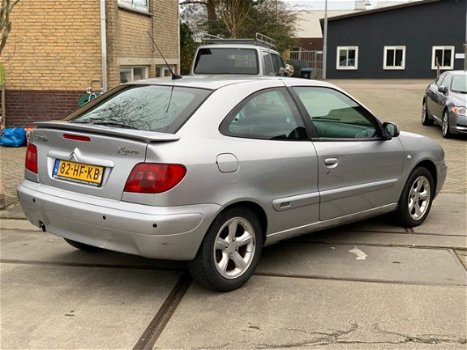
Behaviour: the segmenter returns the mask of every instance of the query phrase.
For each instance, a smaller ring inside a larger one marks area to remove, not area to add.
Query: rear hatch
[[[73,113],[65,121],[37,123],[31,134],[30,142],[37,147],[37,175],[26,170],[26,178],[50,186],[79,193],[111,199],[120,200],[130,173],[137,164],[145,162],[148,143],[175,142],[180,138],[174,134],[194,112],[209,94],[209,90],[158,85],[127,85],[118,88]]]

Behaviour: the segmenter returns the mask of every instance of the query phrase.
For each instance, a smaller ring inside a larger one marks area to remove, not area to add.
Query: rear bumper
[[[194,258],[209,226],[220,209],[217,204],[202,204],[178,207],[156,207],[105,199],[92,196],[79,194],[43,185],[26,180],[18,187],[18,197],[25,213],[31,223],[40,227],[41,222],[45,227],[46,231],[65,238],[102,248],[152,258],[174,260],[190,260]]]

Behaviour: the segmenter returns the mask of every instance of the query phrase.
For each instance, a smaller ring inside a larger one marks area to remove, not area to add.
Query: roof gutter
[[[100,12],[101,34],[101,38],[102,72],[102,88],[103,92],[107,91],[108,87],[107,66],[107,42],[106,19],[106,0],[100,0]]]

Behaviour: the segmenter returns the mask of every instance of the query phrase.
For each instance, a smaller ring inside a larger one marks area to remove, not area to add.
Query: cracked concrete
[[[156,349],[175,348],[271,349],[334,348],[348,349],[365,347],[369,349],[400,348],[416,348],[423,349],[429,344],[440,349],[461,347],[466,344],[466,307],[465,288],[461,287],[366,283],[299,278],[254,276],[244,289],[226,294],[212,294],[195,286],[191,287],[156,344]],[[207,339],[206,332],[217,335]]]

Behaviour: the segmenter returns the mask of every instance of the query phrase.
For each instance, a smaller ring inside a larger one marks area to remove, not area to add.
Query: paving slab
[[[316,242],[334,244],[353,244],[376,245],[398,246],[415,247],[437,247],[457,249],[467,249],[467,241],[465,237],[457,235],[449,236],[445,235],[425,234],[403,233],[369,232],[371,231],[346,231],[342,229],[334,229],[321,232],[314,233],[302,236],[294,240],[297,242]]]
[[[355,279],[360,280],[432,284],[459,285],[467,285],[467,276],[464,268],[452,250],[444,249],[427,249],[396,247],[386,247],[362,245],[296,243],[298,242],[285,242],[264,249],[262,258],[256,272],[262,274],[276,274],[286,276],[297,276],[320,277],[339,279]]]
[[[426,220],[421,226],[412,228],[415,233],[429,233],[443,235],[459,235],[467,238],[467,196],[464,194],[455,194],[441,193],[435,200],[429,215]]]
[[[301,348],[352,349],[465,349],[466,339],[466,307],[465,288],[459,287],[431,286],[388,284],[258,276],[254,276],[244,288],[230,293],[220,294],[211,293],[194,285],[190,288],[154,346],[158,349],[176,348],[191,349],[297,349]]]
[[[185,262],[148,259],[133,255],[109,251],[105,250],[97,252],[87,252],[76,249],[65,242],[63,238],[47,233],[40,231],[0,230],[0,252],[2,261],[10,261],[29,263],[66,264],[71,265],[106,266],[158,269],[181,270],[186,268]]]
[[[132,348],[165,300],[178,279],[178,272],[171,272],[125,269],[91,268],[60,266],[38,266],[2,263],[0,267],[1,271],[1,331],[2,339],[1,348],[6,349],[41,349],[101,349]]]
[[[36,231],[40,231],[42,230],[38,227],[32,224],[28,221],[23,219],[6,219],[2,218],[1,220],[0,218],[0,229],[3,230],[17,230]]]
[[[429,215],[427,219],[422,225],[412,229],[406,229],[395,224],[390,214],[380,216],[360,222],[344,226],[342,226],[342,230],[351,231],[383,232],[388,233],[423,233],[445,235],[451,236],[455,235],[467,237],[467,204],[466,206],[467,198],[465,194],[447,193],[442,192],[434,201]]]

